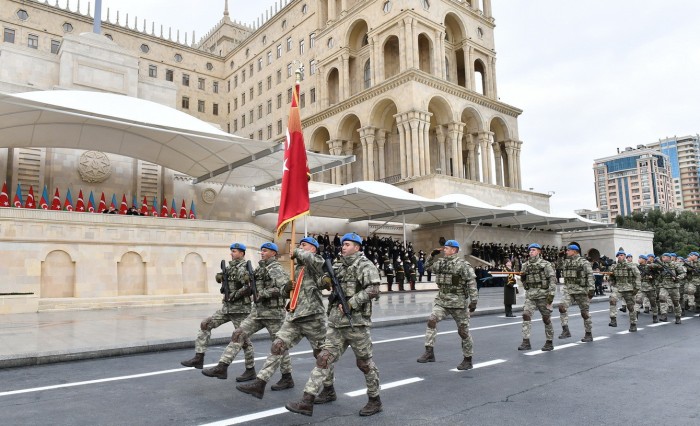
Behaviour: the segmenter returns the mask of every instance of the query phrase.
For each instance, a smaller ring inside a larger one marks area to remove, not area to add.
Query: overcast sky
[[[700,99],[700,1],[694,0],[595,0],[584,2],[561,0],[493,0],[493,12],[496,22],[497,81],[500,100],[524,110],[518,121],[520,138],[523,142],[522,167],[523,188],[545,193],[554,191],[551,201],[552,213],[584,208],[595,209],[592,164],[594,159],[615,154],[617,149],[652,142],[661,138],[700,133]],[[128,11],[131,23],[137,15],[141,26],[145,17],[150,28],[150,21],[191,34],[194,29],[198,40],[222,17],[224,0],[103,0],[103,15],[110,6],[112,20],[118,5],[122,21]],[[276,1],[267,0],[229,0],[231,18],[250,24]]]

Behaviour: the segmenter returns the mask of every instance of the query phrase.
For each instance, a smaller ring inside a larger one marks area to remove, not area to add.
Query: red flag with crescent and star
[[[33,186],[30,185],[29,193],[25,202],[24,208],[30,208],[35,209],[36,207],[35,199],[33,191]]]
[[[0,207],[8,207],[10,206],[8,193],[7,190],[7,184],[5,181],[3,184],[2,191],[0,194]]]
[[[86,208],[85,207],[84,196],[83,198],[82,188],[81,190],[80,188],[78,197],[75,208],[75,211],[80,212],[85,212]]]
[[[291,105],[285,144],[282,182],[277,229],[276,233],[279,238],[289,223],[298,218],[309,213],[310,208],[309,201],[308,181],[310,177],[298,105],[299,97],[299,82],[295,86]]]
[[[54,194],[50,210],[56,210],[58,211],[62,210],[61,203],[60,195],[58,187],[57,187]]]

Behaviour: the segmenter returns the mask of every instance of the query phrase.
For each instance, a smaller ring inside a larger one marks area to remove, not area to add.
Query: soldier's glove
[[[250,295],[252,293],[250,287],[248,286],[243,286],[237,293],[237,297],[240,298],[246,297]]]
[[[280,290],[278,288],[274,288],[270,290],[270,296],[273,297],[278,297],[280,294]]]
[[[474,312],[476,310],[477,302],[473,301],[468,305],[469,312]]]
[[[527,279],[527,273],[522,273],[520,276],[522,282],[525,283]]]
[[[220,272],[216,274],[215,279],[217,283],[221,284],[222,282],[222,273]]]
[[[220,292],[221,294],[225,294],[225,291],[223,286],[220,287]]]
[[[294,285],[292,281],[290,279],[285,285],[282,290],[285,293],[290,293],[293,291]]]
[[[552,304],[554,299],[554,295],[548,295],[546,299],[546,303],[547,305],[551,305]]]
[[[433,249],[431,253],[431,257],[437,256],[437,255],[441,253],[441,250],[437,249]]]
[[[594,294],[594,290],[589,290],[588,293],[588,298],[591,299],[593,298]]]
[[[326,275],[324,275],[321,281],[323,289],[330,290],[332,287],[332,280],[330,276]]]

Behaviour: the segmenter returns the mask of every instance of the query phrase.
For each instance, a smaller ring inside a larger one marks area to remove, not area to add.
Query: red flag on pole
[[[107,209],[105,196],[104,192],[102,192],[98,208],[98,212],[101,213]]]
[[[30,186],[29,192],[27,198],[25,202],[25,208],[30,208],[35,209],[36,205],[32,186]]]
[[[118,212],[119,214],[123,214],[124,215],[127,213],[128,207],[127,201],[124,193],[123,195],[119,211]]]
[[[145,195],[142,202],[141,210],[140,211],[141,215],[146,216],[147,216],[149,212],[147,199]]]
[[[58,210],[58,211],[62,210],[62,209],[59,190],[60,189],[56,188],[54,196],[52,200],[52,202],[50,210]]]
[[[167,199],[165,198],[164,197],[160,213],[160,217],[168,217],[169,215],[169,213],[167,203]]]
[[[179,213],[179,218],[184,218],[185,220],[188,216],[187,215],[187,211],[184,199],[183,198],[181,205]]]
[[[156,204],[157,204],[157,200],[155,196],[153,198],[153,202],[151,208],[151,216],[155,217],[159,217]]]
[[[0,207],[8,207],[10,206],[8,193],[7,190],[7,185],[5,181],[3,184],[2,191],[0,194]]]
[[[80,212],[85,212],[85,205],[83,197],[82,189],[80,189],[79,192],[78,199],[76,203],[75,211]]]
[[[309,202],[308,181],[310,177],[298,105],[299,95],[299,81],[296,82],[290,112],[285,144],[283,172],[278,220],[276,232],[278,239],[284,231],[287,224],[300,217],[309,213]]]

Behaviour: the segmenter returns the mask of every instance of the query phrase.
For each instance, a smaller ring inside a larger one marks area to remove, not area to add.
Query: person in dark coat
[[[506,283],[504,286],[504,294],[505,316],[508,317],[515,317],[512,311],[512,305],[516,304],[516,282],[515,275],[509,274],[506,278]],[[504,268],[505,272],[514,272],[511,261],[507,261]]]

